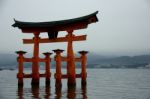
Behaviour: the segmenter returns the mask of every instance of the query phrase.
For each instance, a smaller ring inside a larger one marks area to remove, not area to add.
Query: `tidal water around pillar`
[[[88,76],[87,80],[87,84],[86,88],[81,86],[81,81],[78,77],[76,80],[76,87],[72,88],[68,88],[67,85],[67,80],[65,79],[62,80],[62,88],[55,88],[55,81],[54,76],[55,70],[53,69],[51,70],[52,74],[51,82],[50,86],[45,86],[45,79],[43,78],[40,79],[40,85],[38,86],[31,86],[31,79],[24,79],[24,86],[22,87],[18,87],[17,82],[16,76],[17,70],[1,70],[0,73],[0,99],[150,99],[150,69],[89,69],[87,70]],[[26,73],[30,73],[32,71],[28,70],[25,70]],[[39,71],[44,73],[44,70]],[[80,70],[77,70],[78,73],[80,73]],[[65,70],[62,71],[65,73]]]

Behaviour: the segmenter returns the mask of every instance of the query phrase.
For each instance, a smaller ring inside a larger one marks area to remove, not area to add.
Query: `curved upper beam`
[[[88,15],[77,18],[65,20],[56,21],[46,22],[26,22],[18,21],[14,19],[15,23],[11,26],[16,27],[17,27],[21,29],[22,31],[22,32],[26,33],[41,32],[51,32],[49,31],[56,32],[63,31],[72,30],[76,30],[80,29],[87,28],[88,24],[94,23],[98,21],[98,19],[96,15],[99,12],[97,11],[93,13]]]

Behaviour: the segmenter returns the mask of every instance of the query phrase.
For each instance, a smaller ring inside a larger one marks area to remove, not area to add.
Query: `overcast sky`
[[[33,45],[25,45],[21,42],[23,38],[31,38],[34,36],[30,34],[24,34],[17,28],[13,28],[11,25],[14,23],[13,18],[17,20],[24,21],[36,22],[41,21],[50,21],[66,19],[74,18],[90,14],[98,10],[99,11],[98,15],[99,22],[89,25],[87,29],[77,31],[76,30],[74,34],[78,35],[87,34],[87,40],[82,42],[74,42],[74,48],[75,52],[81,50],[89,50],[87,51],[98,53],[102,55],[133,55],[150,54],[150,0],[0,0],[0,53],[13,53],[17,50],[25,50],[32,54],[32,49]],[[40,44],[40,53],[47,51],[50,51],[57,48],[66,49],[66,43],[57,43],[53,44]],[[61,32],[59,36],[62,36],[66,32]],[[39,36],[43,37],[47,37],[47,34]]]

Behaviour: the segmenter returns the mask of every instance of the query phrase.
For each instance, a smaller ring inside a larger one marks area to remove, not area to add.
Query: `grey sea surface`
[[[67,79],[63,79],[62,82],[62,88],[56,89],[55,86],[55,81],[54,77],[55,69],[52,69],[51,85],[49,86],[45,86],[45,79],[43,78],[40,79],[40,86],[38,87],[31,87],[30,82],[31,84],[31,79],[24,79],[24,84],[23,89],[21,86],[21,88],[17,86],[17,82],[16,75],[18,71],[16,70],[4,70],[0,71],[0,99],[150,99],[150,69],[87,69],[88,76],[87,81],[87,86],[82,88],[81,83],[81,79],[77,78],[77,80],[76,78],[77,84],[75,88],[67,88]],[[31,73],[31,70],[25,70],[25,73]],[[79,69],[77,69],[77,73],[81,73]],[[63,69],[63,73],[67,72],[65,71],[67,70]],[[39,72],[44,73],[44,69]]]

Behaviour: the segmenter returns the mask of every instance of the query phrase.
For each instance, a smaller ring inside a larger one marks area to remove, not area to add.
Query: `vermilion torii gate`
[[[15,23],[11,26],[16,27],[17,27],[22,30],[23,33],[33,33],[34,37],[31,39],[23,39],[23,43],[26,44],[34,44],[33,55],[33,57],[31,58],[25,58],[23,55],[27,52],[22,51],[18,51],[16,52],[19,56],[17,59],[19,64],[18,68],[18,72],[17,76],[18,80],[18,85],[23,85],[23,78],[32,78],[32,80],[31,84],[39,84],[39,78],[41,77],[45,77],[46,79],[46,84],[49,84],[50,82],[50,75],[51,77],[50,68],[50,64],[51,60],[50,55],[53,53],[46,52],[48,53],[43,53],[45,56],[45,58],[39,58],[39,44],[42,43],[49,43],[62,42],[66,42],[68,43],[67,50],[67,57],[62,57],[61,54],[64,50],[59,49],[53,50],[56,54],[55,58],[56,64],[56,71],[55,76],[56,82],[56,86],[61,86],[61,79],[64,78],[68,78],[68,86],[73,85],[73,86],[76,85],[76,78],[82,78],[82,85],[86,85],[86,57],[87,51],[80,51],[81,57],[77,58],[75,58],[73,48],[73,41],[81,41],[86,40],[86,35],[82,35],[78,36],[74,35],[73,32],[75,30],[87,28],[88,24],[94,23],[98,21],[98,19],[96,15],[98,12],[98,11],[89,15],[77,18],[66,20],[57,21],[47,22],[26,22],[16,21],[15,19]],[[31,74],[27,74],[23,73],[23,62],[32,62],[32,72]],[[62,61],[66,61],[67,63],[67,74],[63,75],[61,72],[61,63]],[[44,74],[40,74],[39,71],[39,62],[45,62],[46,66],[46,70]],[[81,74],[76,74],[75,67],[75,62],[81,62]],[[61,31],[67,31],[68,34],[64,37],[58,37],[58,32],[60,32]],[[46,33],[44,32],[48,33],[48,38],[43,38],[39,37],[40,33]]]

